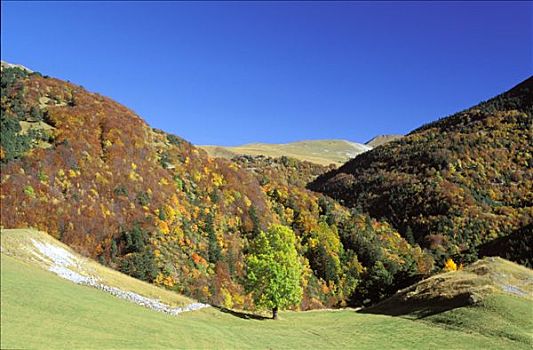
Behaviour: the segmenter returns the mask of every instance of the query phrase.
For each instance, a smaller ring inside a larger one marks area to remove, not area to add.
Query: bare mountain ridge
[[[241,155],[280,157],[285,156],[322,165],[329,165],[331,164],[340,165],[362,153],[363,153],[373,148],[371,146],[346,140],[338,139],[325,139],[321,140],[309,140],[280,144],[258,143],[252,143],[239,146],[216,146],[212,145],[198,146],[208,152],[208,154],[214,157],[231,158]]]

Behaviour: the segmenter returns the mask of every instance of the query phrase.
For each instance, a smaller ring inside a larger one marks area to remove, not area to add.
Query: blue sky
[[[533,74],[533,6],[531,2],[404,2],[250,2],[2,2],[2,59],[82,85],[89,90],[111,97],[133,109],[152,126],[177,134],[197,144],[235,145],[250,142],[287,142],[306,139],[341,138],[363,142],[378,134],[405,133],[425,123],[472,105],[506,90]]]

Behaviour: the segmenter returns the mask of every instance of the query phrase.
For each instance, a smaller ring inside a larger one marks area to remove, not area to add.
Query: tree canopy
[[[247,267],[249,287],[253,292],[255,302],[257,306],[272,309],[274,319],[277,319],[277,309],[294,305],[300,302],[303,293],[301,282],[303,268],[298,258],[298,254],[295,246],[296,240],[294,232],[288,227],[281,225],[272,225],[266,232],[262,231],[253,241],[250,254],[247,259]]]

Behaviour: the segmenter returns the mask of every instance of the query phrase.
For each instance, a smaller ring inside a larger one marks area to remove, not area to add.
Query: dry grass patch
[[[529,300],[533,300],[533,270],[497,257],[487,257],[472,264],[461,270],[438,274],[397,292],[393,297],[362,311],[366,313],[376,313],[392,315],[409,315],[418,317],[427,316],[460,307],[479,303],[489,296],[502,293],[509,294]]]
[[[83,257],[64,244],[60,242],[46,233],[31,229],[1,229],[1,241],[2,253],[16,258],[27,263],[47,269],[51,264],[38,256],[32,240],[53,245],[55,247],[63,249],[75,256],[80,263],[79,266],[74,266],[71,268],[78,273],[85,276],[95,276],[104,284],[124,290],[133,292],[149,298],[158,299],[162,302],[173,307],[178,306],[185,306],[195,301],[182,295],[175,293],[123,274],[110,268],[104,266],[90,259]]]

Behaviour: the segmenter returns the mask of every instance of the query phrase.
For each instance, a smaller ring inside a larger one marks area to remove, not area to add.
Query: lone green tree
[[[296,304],[301,301],[303,291],[301,285],[301,280],[303,269],[298,257],[295,245],[296,238],[294,232],[288,227],[281,225],[273,225],[265,232],[260,232],[251,245],[251,250],[246,260],[247,268],[248,288],[252,293],[256,306],[272,309],[272,318],[277,320],[278,310]]]

